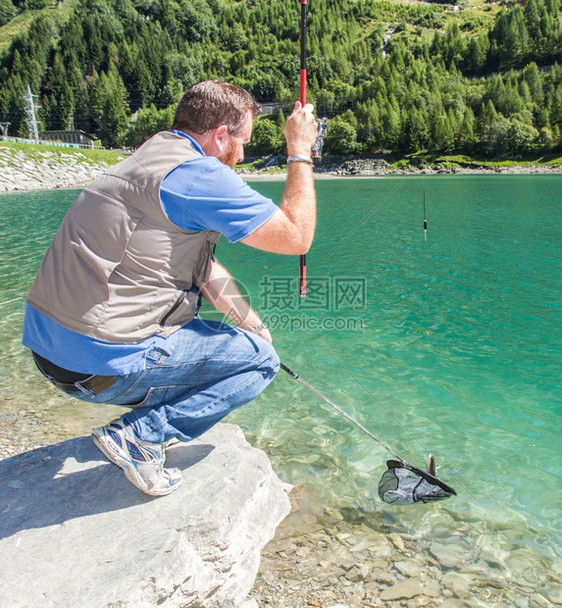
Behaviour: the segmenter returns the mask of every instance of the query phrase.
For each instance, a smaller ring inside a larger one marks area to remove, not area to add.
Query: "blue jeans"
[[[72,392],[72,396],[91,402],[129,406],[132,410],[123,416],[125,423],[132,426],[137,437],[150,442],[163,443],[173,438],[188,441],[201,435],[233,410],[252,400],[265,389],[279,369],[279,358],[270,343],[258,336],[222,323],[195,319],[178,331],[172,354],[156,346],[146,352],[145,370],[116,377],[116,383],[96,395],[80,387],[81,393]]]

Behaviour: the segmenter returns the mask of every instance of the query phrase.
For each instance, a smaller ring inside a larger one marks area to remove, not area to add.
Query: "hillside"
[[[308,55],[309,95],[319,114],[330,118],[324,153],[350,155],[388,153],[467,154],[491,157],[539,156],[561,150],[562,114],[562,70],[557,64],[562,58],[562,9],[560,0],[492,1],[468,0],[457,4],[411,0],[309,0]],[[248,89],[262,102],[274,102],[277,111],[258,120],[249,154],[281,153],[284,117],[298,94],[300,0],[68,0],[54,4],[49,0],[0,0],[0,123],[9,123],[9,134],[27,136],[24,94],[28,83],[37,99],[42,130],[78,128],[98,136],[106,147],[135,146],[157,129],[169,127],[174,106],[185,89],[201,79],[227,79]]]

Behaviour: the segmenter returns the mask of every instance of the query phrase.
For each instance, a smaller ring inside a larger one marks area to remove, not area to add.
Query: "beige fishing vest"
[[[130,157],[110,169],[83,191],[69,210],[44,258],[28,297],[28,303],[64,327],[92,338],[111,343],[135,343],[156,334],[166,337],[194,318],[199,294],[195,287],[207,280],[212,258],[211,244],[217,242],[220,234],[216,232],[194,232],[182,230],[167,218],[160,204],[159,191],[162,179],[173,169],[185,161],[201,156],[188,139],[167,131],[153,136]]]

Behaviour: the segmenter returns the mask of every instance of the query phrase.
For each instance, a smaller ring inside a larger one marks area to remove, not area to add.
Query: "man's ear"
[[[219,155],[223,154],[227,151],[230,139],[228,128],[226,125],[221,125],[215,129],[212,134],[213,144]]]

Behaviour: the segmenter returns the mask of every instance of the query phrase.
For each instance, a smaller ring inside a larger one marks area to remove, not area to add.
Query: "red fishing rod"
[[[306,53],[307,47],[307,6],[308,0],[301,0],[300,40],[300,102],[302,107],[306,105],[307,83]],[[299,272],[299,293],[301,297],[306,296],[307,287],[306,280],[306,254],[300,255]]]

